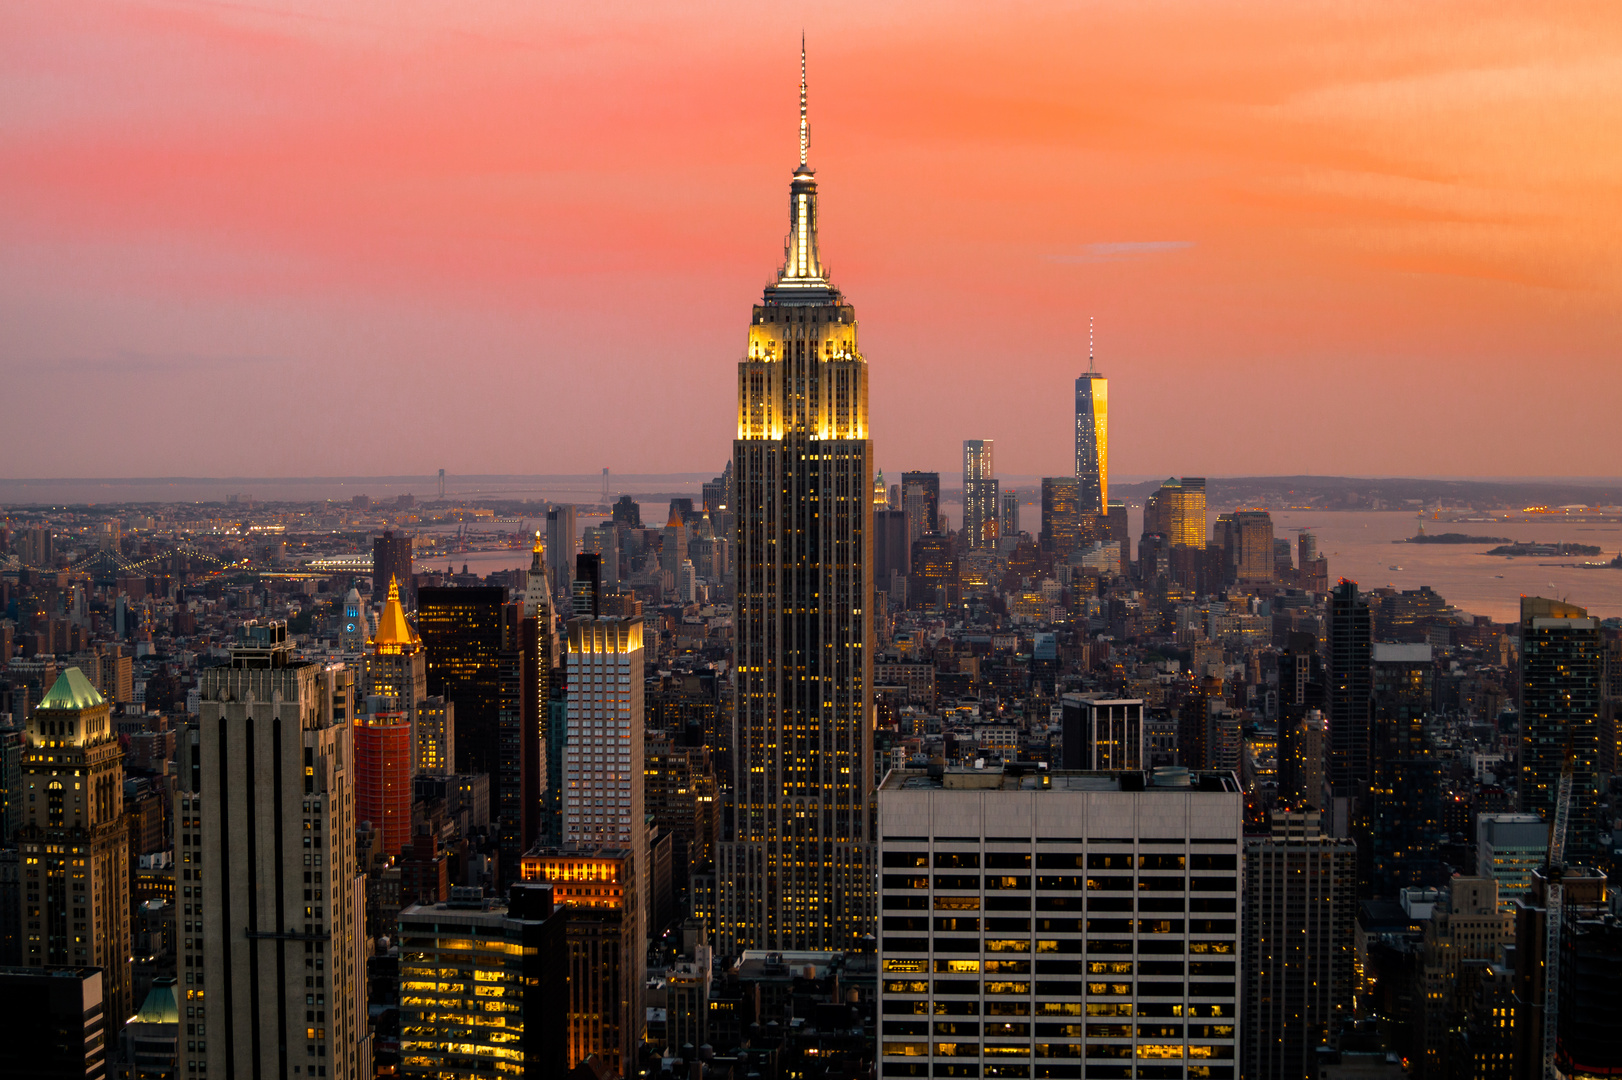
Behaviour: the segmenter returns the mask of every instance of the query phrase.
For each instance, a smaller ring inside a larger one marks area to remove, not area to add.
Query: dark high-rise
[[[1423,723],[1433,706],[1434,666],[1429,645],[1376,643],[1372,647],[1372,687],[1374,706],[1370,804],[1362,816],[1369,828],[1365,893],[1381,899],[1394,899],[1404,887],[1434,887],[1442,882],[1437,850],[1442,837],[1439,765],[1425,737]]]
[[[1580,607],[1545,598],[1523,597],[1521,603],[1520,752],[1519,808],[1550,820],[1559,777],[1568,763],[1573,775],[1571,815],[1567,843],[1568,863],[1592,859],[1597,852],[1599,721],[1605,647],[1599,623]]]
[[[808,164],[802,77],[801,155],[791,178],[788,245],[784,265],[752,312],[745,357],[738,364],[738,419],[734,466],[737,523],[734,814],[731,835],[717,847],[717,948],[724,955],[743,949],[843,949],[874,930],[871,798],[874,784],[872,730],[872,445],[868,437],[868,368],[858,346],[855,310],[827,277],[819,254],[816,174]]]
[[[1370,760],[1372,733],[1371,618],[1369,608],[1354,582],[1344,579],[1331,591],[1328,603],[1325,714],[1329,731],[1327,778],[1335,803],[1333,834],[1347,836],[1352,801],[1365,796],[1371,779]]]
[[[412,560],[413,540],[409,535],[387,530],[373,540],[372,599],[374,603],[383,603],[387,599],[391,579],[399,583],[401,603],[409,610],[415,603],[415,589]]]
[[[1081,481],[1075,477],[1045,477],[1041,483],[1041,498],[1042,520],[1040,543],[1044,550],[1052,551],[1059,560],[1065,560],[1078,545],[1081,526],[1079,514]]]
[[[928,527],[925,532],[938,532],[940,508],[940,476],[938,472],[908,471],[902,474],[901,486],[904,500],[906,490],[909,486],[918,485],[924,492],[927,507]]]
[[[426,587],[418,595],[418,629],[427,659],[427,687],[429,696],[442,696],[455,703],[457,773],[482,773],[496,780],[499,773],[500,749],[499,720],[501,689],[501,655],[503,651],[503,608],[506,602],[506,590],[498,587]]]
[[[1318,813],[1273,813],[1271,837],[1249,840],[1244,854],[1243,963],[1245,1001],[1242,1050],[1243,1076],[1267,1080],[1305,1080],[1319,1075],[1319,1047],[1335,1037],[1342,1023],[1352,1015],[1357,905],[1354,844],[1320,835]]]
[[[612,507],[612,520],[614,524],[637,529],[642,528],[642,522],[639,505],[634,501],[630,495],[622,495]]]
[[[910,572],[910,543],[908,538],[907,519],[905,510],[874,509],[874,582],[876,591],[884,591],[889,588],[892,573],[898,572],[905,576]]]

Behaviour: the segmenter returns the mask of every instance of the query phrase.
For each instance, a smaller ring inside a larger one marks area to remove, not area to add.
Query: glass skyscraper
[[[1081,511],[1101,515],[1107,512],[1108,493],[1107,436],[1107,379],[1102,375],[1090,370],[1076,379],[1076,451],[1075,474],[1080,482]]]

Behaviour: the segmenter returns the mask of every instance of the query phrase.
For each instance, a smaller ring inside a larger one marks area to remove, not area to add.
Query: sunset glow
[[[748,344],[743,312],[783,260],[787,182],[798,157],[798,53],[802,19],[810,53],[810,155],[821,191],[823,264],[861,314],[877,461],[885,469],[950,467],[963,438],[994,438],[1003,472],[1046,475],[1070,470],[1071,383],[1086,367],[1087,317],[1098,319],[1098,368],[1111,379],[1110,466],[1116,475],[1273,473],[1547,475],[1614,473],[1622,382],[1622,13],[1612,4],[1153,2],[885,5],[73,2],[57,0],[0,13],[0,362],[11,448],[3,473],[18,476],[578,472],[612,469],[718,470],[729,454],[735,366]],[[1523,432],[1558,432],[1559,455],[1530,454]],[[58,418],[68,409],[95,422],[64,438]]]

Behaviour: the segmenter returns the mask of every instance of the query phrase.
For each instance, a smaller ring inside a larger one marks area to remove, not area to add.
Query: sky
[[[58,0],[0,8],[0,477],[257,476],[720,471],[735,431],[736,373],[752,305],[782,259],[789,175],[797,160],[798,48],[808,40],[812,162],[820,180],[823,259],[858,314],[879,467],[957,470],[963,438],[993,438],[999,472],[1058,475],[1072,471],[1072,388],[1095,320],[1097,367],[1111,378],[1110,468],[1118,474],[1622,475],[1622,7],[1617,4],[1182,0],[621,3],[419,0]]]

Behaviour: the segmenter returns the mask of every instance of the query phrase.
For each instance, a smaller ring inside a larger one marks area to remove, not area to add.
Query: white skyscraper
[[[628,848],[643,857],[643,624],[641,618],[581,617],[569,621],[567,633],[568,712],[565,757],[564,840],[567,844]]]
[[[366,1014],[364,878],[358,874],[355,844],[352,672],[339,665],[295,661],[283,622],[243,626],[229,665],[207,669],[202,678],[199,713],[181,745],[176,821],[177,996],[198,1033],[181,1048],[183,1075],[206,1077],[364,1077],[372,1074],[370,1025]]]
[[[1057,770],[1032,774],[951,768],[938,772],[893,770],[878,789],[881,917],[879,940],[880,1076],[1009,1076],[1071,1078],[1087,1078],[1233,1077],[1237,1047],[1238,921],[1243,795],[1233,774],[1169,769],[1114,773]]]

